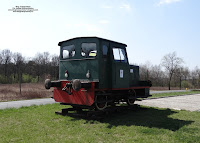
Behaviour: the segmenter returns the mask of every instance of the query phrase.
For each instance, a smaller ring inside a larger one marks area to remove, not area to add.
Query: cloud
[[[101,31],[101,27],[100,29],[97,25],[88,24],[86,24],[82,27],[85,27],[88,31],[95,32],[100,32],[101,34],[102,29]]]
[[[99,25],[91,24],[84,23],[80,23],[78,24],[66,24],[66,28],[71,30],[80,31],[84,31],[97,32],[101,33],[102,31],[103,30],[99,27],[97,26]]]
[[[164,5],[165,4],[169,4],[179,2],[182,0],[160,0],[157,4],[157,6]]]
[[[110,22],[107,20],[100,20],[99,23],[104,24],[108,24]]]
[[[126,9],[124,10],[130,11],[131,10],[131,6],[128,4],[123,4],[119,7],[122,9]]]
[[[130,4],[126,4],[124,3],[119,6],[115,5],[114,6],[108,5],[102,5],[101,8],[106,9],[114,9],[112,8],[117,9],[115,8],[120,9],[118,8],[122,9],[126,9],[124,10],[129,11],[131,10],[131,8]]]
[[[113,7],[108,5],[104,5],[102,6],[101,7],[101,8],[106,9],[112,9]]]

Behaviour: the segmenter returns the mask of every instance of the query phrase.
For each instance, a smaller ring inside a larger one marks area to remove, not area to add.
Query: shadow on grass
[[[108,115],[104,115],[107,116],[100,120],[96,119],[98,121],[102,123],[107,123],[109,124],[108,127],[109,128],[120,126],[132,126],[132,125],[136,126],[140,126],[152,128],[167,129],[172,131],[176,131],[180,129],[182,127],[186,125],[188,125],[194,122],[195,121],[193,121],[174,119],[168,116],[173,114],[178,113],[178,112],[170,110],[171,109],[162,109],[148,108],[140,107],[139,109],[134,111],[130,110],[128,110],[120,112],[115,112]],[[87,121],[85,122],[93,123],[93,122],[95,119],[92,120],[88,118],[83,118]],[[79,117],[73,117],[72,121],[73,120],[78,120],[81,118]]]

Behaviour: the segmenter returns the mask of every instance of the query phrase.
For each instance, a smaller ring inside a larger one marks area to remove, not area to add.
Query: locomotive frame
[[[147,80],[145,81],[141,81],[139,75],[139,66],[129,65],[126,49],[127,45],[125,44],[109,40],[97,37],[79,37],[60,42],[58,44],[60,47],[59,74],[59,81],[52,81],[49,79],[45,79],[45,88],[49,89],[54,86],[53,97],[56,102],[60,102],[61,104],[72,105],[72,107],[81,109],[87,107],[91,109],[104,110],[107,106],[111,105],[115,105],[117,103],[126,101],[128,105],[133,105],[137,98],[145,98],[149,97],[149,88],[152,86],[151,81]]]

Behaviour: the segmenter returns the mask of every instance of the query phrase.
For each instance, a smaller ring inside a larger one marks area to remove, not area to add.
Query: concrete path
[[[161,93],[165,93],[178,92],[187,92],[192,90],[166,90],[164,91],[150,91],[150,94]]]
[[[45,98],[43,99],[38,99],[24,100],[16,101],[4,102],[0,102],[0,109],[13,108],[18,108],[27,106],[38,105],[52,104],[55,103],[54,99],[50,98]]]
[[[196,111],[200,111],[200,94],[195,94],[197,95],[185,95],[181,96],[169,97],[154,99],[149,99],[141,101],[136,101],[136,104],[147,106],[154,107],[164,108],[168,108],[177,110],[181,110]]]

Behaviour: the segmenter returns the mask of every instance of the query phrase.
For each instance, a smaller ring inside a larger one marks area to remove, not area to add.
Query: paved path
[[[187,92],[192,90],[166,90],[164,91],[150,91],[150,94],[161,93],[165,93],[178,92]]]
[[[200,111],[200,94],[195,94],[197,95],[188,95],[180,96],[170,97],[154,99],[149,99],[141,101],[136,101],[136,104],[147,106],[154,107],[164,108],[168,108],[177,110],[181,110],[196,111]]]
[[[4,102],[0,102],[0,109],[13,108],[19,108],[25,106],[40,105],[50,104],[55,103],[54,99],[48,98],[43,98],[45,99],[40,99],[24,100],[16,101]]]

